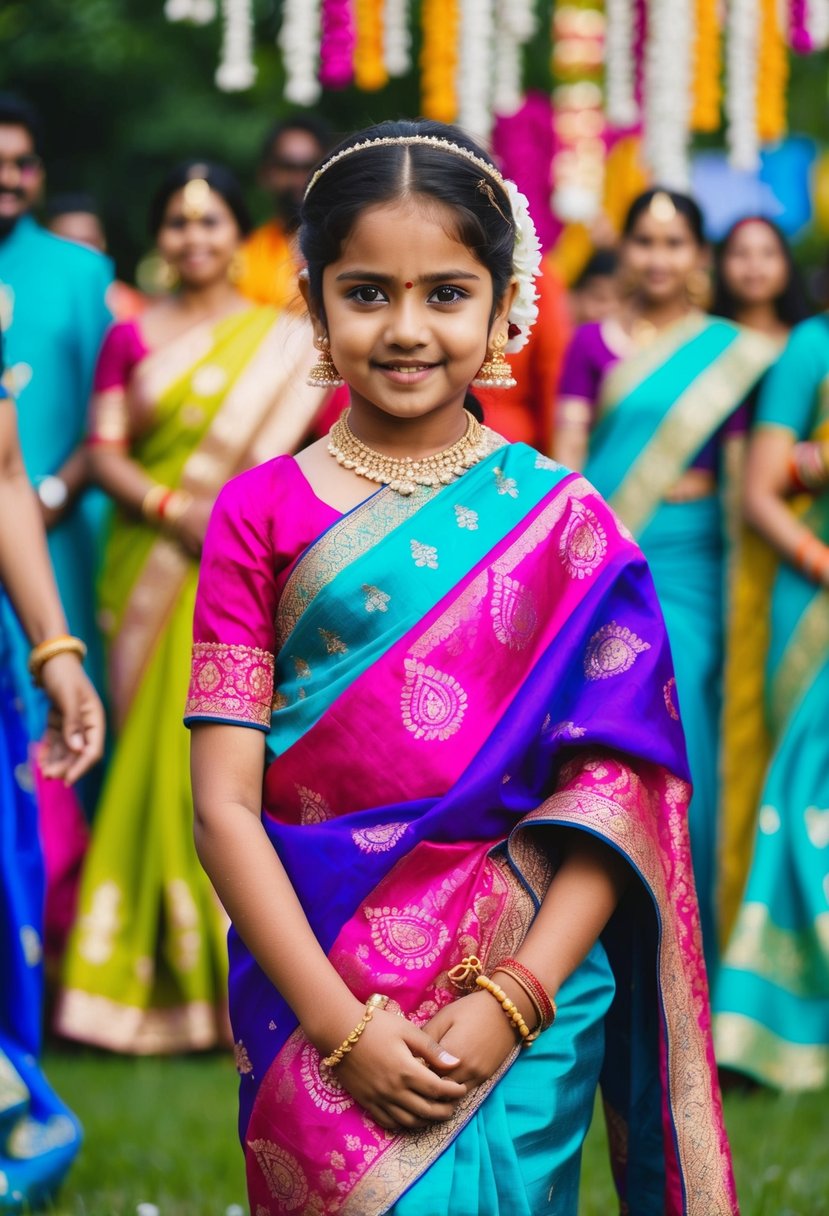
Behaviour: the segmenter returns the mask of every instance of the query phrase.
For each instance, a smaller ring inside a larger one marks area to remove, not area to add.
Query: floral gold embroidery
[[[311,1043],[306,1043],[301,1052],[300,1059],[300,1072],[305,1089],[315,1106],[326,1113],[339,1114],[353,1106],[354,1100],[341,1084],[332,1069],[326,1069],[324,1076],[319,1066],[320,1062],[319,1054]]]
[[[772,835],[779,831],[781,824],[781,820],[780,815],[776,808],[770,805],[764,805],[759,812],[758,822],[760,831],[765,835]]]
[[[361,589],[366,598],[364,603],[365,611],[368,613],[378,612],[383,613],[387,612],[391,596],[377,587],[369,584],[363,584]]]
[[[501,495],[505,495],[514,499],[518,497],[519,492],[516,480],[510,477],[506,477],[500,467],[496,467],[493,471],[496,481],[497,494]]]
[[[397,845],[407,830],[409,825],[405,822],[398,822],[367,828],[353,830],[351,834],[354,842],[362,852],[374,854],[387,852]]]
[[[365,915],[370,924],[372,942],[379,953],[394,965],[410,971],[431,967],[449,940],[449,933],[445,924],[432,916],[419,906],[410,905],[400,909],[387,906],[380,908],[364,908]]]
[[[274,713],[287,707],[290,703],[287,695],[280,691],[274,693],[272,701],[272,709]]]
[[[240,1075],[245,1075],[250,1074],[253,1070],[253,1066],[250,1059],[249,1054],[242,1040],[238,1040],[234,1045],[234,1060],[237,1071]]]
[[[585,676],[591,680],[606,679],[626,672],[632,667],[639,655],[650,648],[650,644],[638,638],[631,630],[612,621],[595,633],[589,642],[584,662]]]
[[[312,674],[310,666],[306,660],[298,657],[294,657],[293,662],[297,678],[301,680],[310,678]]]
[[[267,728],[270,724],[273,689],[274,659],[270,652],[256,647],[210,642],[198,642],[193,645],[190,685],[185,712],[186,717],[214,717],[254,723]]]
[[[676,687],[676,678],[671,676],[664,686],[663,693],[666,709],[670,717],[675,721],[679,721],[679,714],[674,701],[674,695]]]
[[[438,569],[438,550],[434,547],[413,539],[410,543],[411,554],[416,567],[421,568]]]
[[[175,963],[182,972],[191,971],[197,963],[201,947],[201,934],[199,926],[199,913],[193,896],[186,882],[182,879],[172,879],[166,885],[167,912],[172,930]]]
[[[261,1139],[249,1142],[249,1146],[255,1157],[273,1198],[279,1201],[282,1210],[289,1213],[303,1206],[308,1196],[308,1184],[302,1168],[292,1155],[271,1141]]]
[[[437,740],[445,741],[460,729],[466,710],[468,695],[456,679],[430,665],[407,658],[404,663],[407,675],[401,696],[401,714],[405,727],[419,739],[424,739],[429,742]]]
[[[551,458],[539,453],[536,458],[535,464],[535,468],[551,471],[557,471],[563,468],[561,464]]]
[[[319,824],[333,817],[333,813],[328,803],[322,795],[312,789],[303,785],[295,785],[300,802],[301,824]]]
[[[551,738],[556,738],[571,739],[583,737],[586,733],[586,729],[575,724],[571,721],[562,721],[555,726],[551,732]],[[549,715],[546,723],[549,725]]]
[[[348,648],[335,632],[320,628],[318,632],[323,641],[326,651],[329,655],[342,654],[348,653]]]
[[[475,510],[459,505],[455,505],[454,508],[458,528],[474,531],[478,529],[479,515]]]
[[[121,919],[119,908],[121,901],[121,890],[115,882],[109,881],[97,887],[93,893],[89,911],[81,915],[78,920],[79,934],[78,952],[85,960],[93,965],[100,965],[106,962],[112,954],[114,937],[120,927]]]
[[[598,518],[583,502],[575,498],[571,500],[569,517],[564,525],[559,544],[559,552],[563,565],[572,578],[582,579],[592,576],[595,570],[603,563],[607,550],[607,538],[605,530]]]
[[[537,614],[532,594],[528,588],[512,577],[495,572],[491,609],[494,631],[498,640],[512,650],[522,650],[529,646],[537,627]]]

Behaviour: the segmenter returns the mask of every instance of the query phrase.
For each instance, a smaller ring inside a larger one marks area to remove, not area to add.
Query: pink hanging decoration
[[[647,40],[647,0],[636,0],[634,12],[634,29],[633,50],[635,77],[635,96],[641,110],[642,103],[644,98],[644,74],[645,52]]]
[[[347,87],[353,80],[353,61],[356,37],[354,15],[351,0],[323,0],[321,19],[320,67],[319,78],[324,88],[339,89]]]
[[[551,164],[553,152],[553,118],[550,98],[542,92],[530,91],[520,109],[511,115],[497,116],[492,136],[493,151],[504,175],[516,182],[519,189],[528,199],[530,213],[543,249],[553,246],[562,226],[552,214],[549,203]]]
[[[814,49],[808,23],[808,7],[807,0],[791,0],[789,23],[789,40],[791,48],[797,53],[803,55],[808,54]]]

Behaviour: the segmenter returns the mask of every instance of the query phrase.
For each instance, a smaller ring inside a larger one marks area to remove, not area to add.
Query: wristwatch
[[[69,493],[67,484],[63,479],[55,475],[46,475],[39,480],[36,487],[38,496],[44,507],[53,510],[59,510],[66,505]]]

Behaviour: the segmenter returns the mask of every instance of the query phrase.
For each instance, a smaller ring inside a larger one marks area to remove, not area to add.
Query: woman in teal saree
[[[748,875],[715,990],[717,1055],[721,1064],[780,1089],[819,1089],[829,1082],[829,736],[829,478],[826,459],[829,436],[829,321],[824,314],[800,325],[762,389],[747,472],[746,503],[749,520],[780,558],[769,601],[756,606],[760,617],[770,614],[764,654],[755,653],[753,663],[766,663],[765,720],[757,720],[755,733],[745,736],[742,763],[745,783],[761,791],[754,817],[753,854],[745,857],[741,875]]]
[[[558,457],[582,468],[641,546],[648,559],[668,629],[677,681],[666,694],[672,713],[682,713],[694,790],[689,814],[691,842],[707,965],[714,972],[717,953],[716,865],[719,789],[719,730],[724,659],[727,477],[735,475],[748,418],[741,405],[775,355],[775,343],[728,322],[709,317],[693,305],[688,285],[699,274],[703,242],[701,213],[687,197],[653,190],[635,201],[626,223],[622,257],[636,288],[624,312],[614,322],[582,327],[574,339],[562,377]]]

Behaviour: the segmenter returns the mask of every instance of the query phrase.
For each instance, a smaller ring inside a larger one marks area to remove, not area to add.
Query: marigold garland
[[[718,0],[696,0],[696,31],[693,68],[691,125],[693,130],[701,132],[716,132],[720,125],[722,53],[720,13]]]
[[[778,141],[786,131],[786,93],[789,71],[788,58],[776,0],[760,0],[760,20],[757,77],[757,123],[759,138],[764,142]]]
[[[383,87],[388,81],[389,77],[384,60],[384,0],[356,0],[355,6],[356,26],[356,43],[354,55],[354,77],[357,87],[365,91],[375,91]]]
[[[456,79],[458,64],[459,0],[422,0],[421,21],[423,38],[420,58],[421,76],[421,107],[424,116],[437,121],[453,122],[458,114]]]

